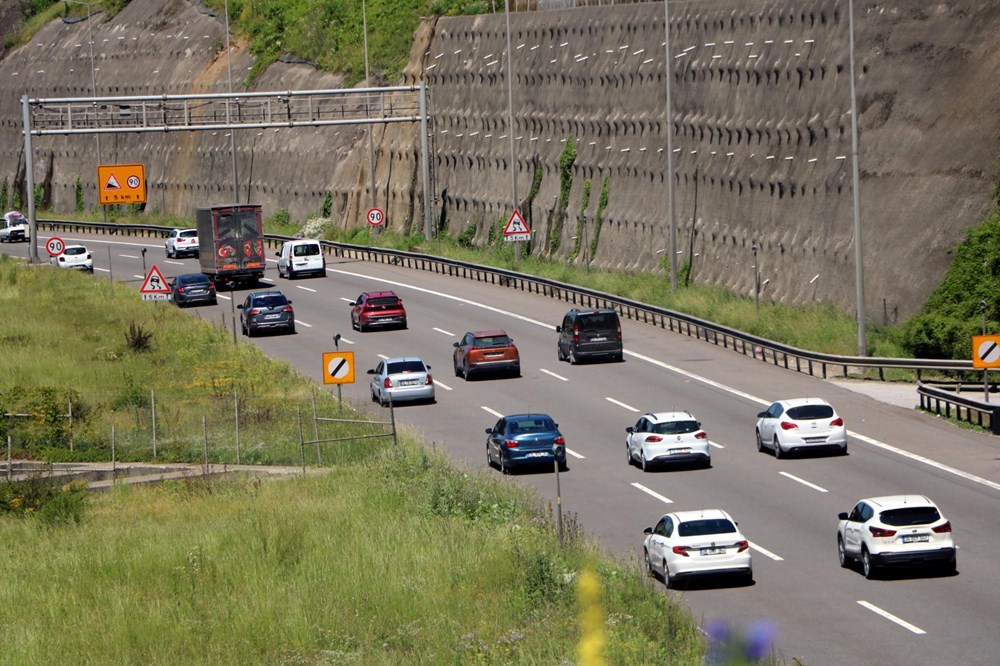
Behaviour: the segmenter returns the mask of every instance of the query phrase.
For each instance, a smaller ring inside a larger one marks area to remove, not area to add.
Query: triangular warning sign
[[[113,174],[111,174],[108,179],[103,189],[121,189],[121,186]]]
[[[170,293],[171,290],[163,275],[155,264],[150,269],[146,276],[139,293],[146,294],[155,294]]]
[[[503,232],[504,236],[517,236],[530,235],[530,230],[527,226],[522,216],[519,211],[515,210],[511,216]]]

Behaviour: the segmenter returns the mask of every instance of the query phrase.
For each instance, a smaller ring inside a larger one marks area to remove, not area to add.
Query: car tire
[[[296,334],[296,329],[294,325],[288,329],[288,333],[292,335]]]
[[[844,568],[849,568],[851,563],[851,558],[846,552],[842,538],[839,534],[837,539],[838,557],[840,566]]]
[[[703,466],[702,464],[703,469],[711,469],[712,465],[711,458],[709,457],[704,461]]]
[[[623,362],[624,358],[623,353],[619,353],[614,356],[614,360],[617,362]]]
[[[488,468],[493,468],[494,464],[490,452],[489,446],[487,443],[486,450],[486,455]]]
[[[385,407],[389,406],[390,402],[391,401],[387,400],[384,396],[382,396],[380,392],[378,401],[380,405],[380,406]]]
[[[378,398],[377,398],[375,393],[374,390],[372,390],[370,391],[371,397],[371,401],[374,402],[378,402]]]
[[[171,251],[169,247],[167,247],[166,250],[166,256],[169,260],[169,258],[173,258],[174,256]]]
[[[848,447],[846,444],[838,450],[838,455],[843,456],[849,455],[848,454]]]
[[[453,363],[454,373],[455,377],[461,377],[461,375],[457,361],[453,361]]]
[[[948,576],[953,576],[957,574],[957,558],[953,558],[950,562],[947,563],[943,566],[942,571],[943,575]]]
[[[517,366],[512,369],[511,373],[511,377],[513,378],[517,378],[521,377],[521,373],[520,368],[521,367]]]
[[[557,352],[558,362],[562,362],[567,360],[565,354],[563,353],[561,345],[557,345]]]
[[[567,461],[563,461],[558,463],[558,470],[561,472],[567,472],[568,470],[568,464],[565,462]]]
[[[499,455],[498,465],[500,473],[504,475],[510,475],[510,470],[505,461],[501,451]]]
[[[633,458],[629,447],[626,442],[626,447],[627,465],[630,467],[634,466],[635,462]]]
[[[756,447],[758,452],[764,452],[764,447],[761,439],[759,430],[755,430]]]
[[[651,471],[651,466],[647,460],[645,456],[644,451],[640,448],[640,467],[644,473]]]
[[[647,576],[651,578],[656,578],[656,574],[651,562],[649,555],[648,550],[644,548],[644,565],[645,571]]]
[[[218,305],[218,303],[217,298],[213,298],[210,302],[211,305]]]
[[[662,568],[663,572],[662,577],[665,589],[668,590],[674,589],[676,585],[676,580],[674,580],[670,574],[668,566],[665,559],[662,564]]]
[[[296,275],[292,268],[290,266],[287,271],[287,277],[290,281],[296,279]]]
[[[785,458],[787,454],[782,448],[776,436],[773,442],[774,453],[775,459],[781,459]]]
[[[568,360],[571,365],[575,365],[578,364],[578,360],[573,349],[570,348],[567,355]]]
[[[744,576],[742,581],[744,585],[749,586],[754,585],[754,579],[752,570],[749,570]]]
[[[873,562],[866,546],[862,546],[861,558],[862,564],[862,570],[866,579],[871,580],[876,578],[877,568]]]

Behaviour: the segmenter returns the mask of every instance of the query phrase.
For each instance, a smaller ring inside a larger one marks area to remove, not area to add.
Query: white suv
[[[637,461],[644,472],[649,471],[655,465],[670,463],[695,463],[707,468],[711,466],[710,443],[707,435],[696,418],[686,411],[675,412],[647,413],[640,418],[635,425],[626,428],[626,440],[627,460],[630,465]]]
[[[167,258],[179,257],[183,255],[197,256],[199,253],[199,243],[198,234],[196,229],[173,229],[165,240],[165,247]]]
[[[933,501],[923,495],[898,495],[870,498],[859,501],[850,514],[840,512],[837,539],[840,566],[847,567],[855,560],[860,560],[865,578],[874,578],[879,569],[886,566],[937,565],[946,573],[953,574],[956,570],[956,550],[950,522],[941,513]]]

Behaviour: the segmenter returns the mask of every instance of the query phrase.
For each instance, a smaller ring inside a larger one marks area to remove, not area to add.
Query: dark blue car
[[[558,462],[560,471],[566,469],[566,451],[565,440],[558,428],[558,424],[547,414],[518,414],[501,417],[493,427],[485,430],[487,436],[487,457],[489,466],[497,465],[502,473],[509,473],[513,468],[525,466],[539,466],[546,465],[551,468],[554,460]]]

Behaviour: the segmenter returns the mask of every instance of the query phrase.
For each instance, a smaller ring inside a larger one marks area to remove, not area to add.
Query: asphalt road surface
[[[358,383],[344,387],[344,397],[368,400],[367,368],[376,366],[379,356],[418,355],[431,365],[437,388],[437,404],[397,408],[397,420],[416,429],[461,464],[485,470],[485,428],[493,424],[497,414],[531,411],[548,412],[558,421],[567,441],[569,471],[560,475],[563,507],[611,551],[639,564],[644,529],[669,510],[720,508],[730,511],[752,543],[755,584],[745,587],[722,580],[667,593],[681,597],[698,618],[726,620],[739,629],[761,621],[773,623],[779,657],[809,664],[1000,664],[1000,636],[995,628],[1000,601],[1000,520],[1000,438],[957,428],[926,414],[879,402],[829,382],[784,370],[687,337],[623,320],[625,362],[571,366],[557,361],[555,327],[569,305],[537,295],[428,273],[348,260],[329,260],[327,278],[290,280],[279,278],[272,261],[266,279],[294,299],[298,334],[255,338],[251,342],[321,383],[321,352],[333,351],[332,334],[341,333],[340,349],[355,351]],[[868,582],[857,570],[839,568],[836,551],[837,512],[849,511],[860,498],[895,493],[927,494],[952,521],[959,549],[956,577],[916,571]],[[818,396],[831,401],[844,418],[851,435],[848,457],[813,456],[783,460],[756,451],[753,433],[755,414],[776,398]],[[646,411],[687,409],[702,421],[713,445],[713,468],[644,472],[625,463],[624,429]],[[64,241],[85,243],[95,256],[95,280],[112,276],[140,287],[143,268],[140,249],[147,247],[146,264],[156,263],[166,276],[198,271],[197,259],[166,260],[162,241],[63,234]],[[522,378],[463,381],[452,373],[452,345],[466,330],[504,328],[522,352]],[[409,330],[359,333],[351,329],[348,303],[365,290],[394,289],[401,295],[409,315]],[[546,470],[513,477],[554,501],[555,475]],[[221,291],[219,306],[196,308],[202,317],[218,322],[232,307]],[[25,257],[27,246],[3,245],[4,252]]]

